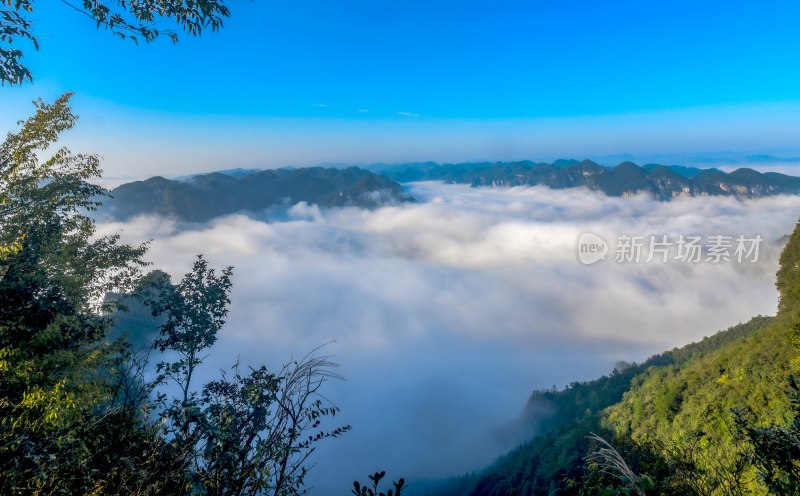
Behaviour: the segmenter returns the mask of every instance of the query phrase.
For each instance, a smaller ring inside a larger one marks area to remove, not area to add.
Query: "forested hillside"
[[[781,449],[788,468],[797,467],[800,451],[792,421],[799,410],[792,401],[797,398],[787,379],[796,370],[798,315],[800,302],[800,227],[796,229],[783,252],[777,283],[781,298],[777,317],[757,317],[697,342],[653,357],[642,364],[625,367],[595,381],[572,384],[562,391],[534,391],[529,403],[551,407],[526,409],[553,412],[545,417],[533,419],[545,433],[519,446],[483,471],[444,484],[435,494],[505,495],[606,494],[697,494],[701,495],[768,494],[768,485],[778,494],[796,494],[792,492],[777,492],[767,473],[777,465],[773,459],[765,461],[764,449]],[[597,451],[599,443],[589,437],[596,433],[615,447],[635,476],[636,488],[591,462],[591,454]],[[778,470],[789,488],[794,488],[791,476]]]

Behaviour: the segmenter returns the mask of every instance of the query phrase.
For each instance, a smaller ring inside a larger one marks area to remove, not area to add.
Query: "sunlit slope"
[[[710,493],[724,494],[726,484],[719,484],[720,473],[745,462],[746,454],[732,419],[731,410],[741,408],[749,409],[760,424],[787,424],[790,419],[789,403],[786,393],[786,377],[792,372],[797,352],[794,343],[800,305],[800,228],[796,228],[783,252],[776,284],[780,292],[779,314],[771,324],[726,344],[711,352],[682,364],[651,368],[637,376],[623,400],[605,411],[605,425],[621,437],[628,437],[636,444],[650,446],[666,457],[681,462],[691,462],[700,470],[693,473],[700,486]],[[741,470],[742,482],[756,494],[765,492],[757,482],[752,466]]]
[[[564,390],[534,392],[530,403],[540,407],[527,410],[542,412],[545,403],[553,414],[533,420],[543,434],[519,446],[482,472],[457,480],[437,494],[464,494],[480,495],[597,494],[597,482],[587,468],[584,458],[592,447],[586,436],[593,432],[602,435],[616,446],[634,470],[653,479],[652,494],[766,494],[747,455],[747,448],[735,426],[733,409],[749,409],[759,425],[786,424],[790,419],[790,406],[786,392],[788,375],[794,371],[798,353],[796,347],[800,307],[800,229],[795,229],[782,255],[777,284],[781,296],[778,316],[758,317],[695,343],[652,357],[643,364],[629,367],[591,382],[574,383]]]
[[[700,470],[692,470],[695,478],[708,494],[726,494],[727,484],[720,484],[716,479],[746,458],[731,412],[735,408],[748,408],[763,423],[786,423],[790,420],[789,403],[785,391],[793,351],[788,344],[786,328],[776,323],[680,365],[651,368],[637,377],[621,402],[605,411],[605,425],[614,431],[617,437],[629,437],[635,444],[649,447],[666,458],[679,462],[692,463]],[[742,482],[756,479],[755,470],[750,466],[738,476]],[[763,493],[755,482],[743,484],[758,494]]]

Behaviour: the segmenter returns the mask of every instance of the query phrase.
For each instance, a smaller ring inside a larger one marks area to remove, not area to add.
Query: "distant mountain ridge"
[[[660,200],[669,200],[679,196],[732,196],[744,198],[752,198],[782,194],[800,194],[800,178],[774,172],[763,173],[747,168],[741,168],[729,173],[714,168],[708,169],[670,165],[649,164],[641,166],[628,161],[613,167],[605,167],[589,160],[559,160],[552,163],[535,163],[531,161],[446,164],[425,163],[390,166],[376,164],[367,168],[399,182],[434,180],[478,186],[504,187],[541,185],[556,189],[580,187],[601,191],[610,196],[627,196],[647,191]]]
[[[778,155],[762,152],[681,152],[636,155],[630,154],[617,154],[589,157],[593,160],[603,165],[611,166],[626,161],[630,161],[638,163],[680,164],[698,168],[708,168],[718,166],[739,166],[746,167],[753,164],[783,166],[781,165],[800,165],[800,158],[795,149],[787,155],[782,153]]]
[[[403,193],[403,186],[383,176],[355,167],[341,169],[332,168],[311,167],[307,168],[252,171],[237,171],[236,175],[218,172],[197,175],[181,180],[156,177],[124,184],[111,191],[111,198],[104,202],[102,213],[121,220],[144,214],[160,215],[190,222],[203,222],[219,216],[242,211],[257,212],[272,208],[293,205],[300,202],[308,202],[324,207],[338,207],[353,206],[369,208],[412,200]]]
[[[729,173],[714,168],[708,169],[671,165],[648,164],[640,167],[632,162],[623,162],[613,167],[605,167],[589,160],[582,161],[563,159],[550,163],[536,163],[531,161],[442,164],[427,162],[394,165],[374,164],[364,167],[317,167],[258,170],[254,169],[236,169],[171,179],[159,176],[124,184],[112,190],[111,197],[102,207],[102,213],[121,220],[144,214],[160,215],[191,222],[203,222],[219,216],[242,211],[257,212],[306,202],[324,207],[352,206],[370,208],[413,200],[405,194],[401,183],[420,181],[438,181],[482,187],[545,186],[555,189],[582,187],[603,192],[610,196],[627,196],[647,192],[658,200],[667,201],[680,196],[733,196],[739,198],[753,198],[782,194],[800,194],[800,178],[774,172],[763,173],[747,168],[741,168]]]

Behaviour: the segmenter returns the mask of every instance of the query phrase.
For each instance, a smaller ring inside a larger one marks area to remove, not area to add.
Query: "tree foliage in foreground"
[[[0,147],[0,246],[11,247],[0,259],[0,451],[0,492],[9,493],[21,488],[44,490],[45,486],[66,490],[82,475],[75,473],[101,450],[94,443],[105,439],[97,430],[114,415],[113,410],[97,408],[109,401],[119,349],[103,341],[109,323],[102,315],[105,292],[129,290],[142,269],[145,247],[121,244],[117,235],[95,238],[93,222],[82,212],[96,208],[101,189],[85,182],[100,172],[97,156],[72,154],[69,150],[57,147],[48,159],[39,158],[56,143],[59,134],[73,126],[76,118],[68,107],[69,94],[51,104],[36,102],[36,113],[15,133],[10,133]]]
[[[0,145],[0,324],[0,494],[184,494],[225,495],[265,494],[286,495],[301,494],[310,456],[317,441],[344,433],[348,426],[323,431],[321,422],[338,411],[323,402],[317,393],[326,380],[336,377],[330,358],[310,355],[273,373],[264,367],[250,368],[237,365],[206,384],[197,384],[197,373],[216,340],[228,312],[232,268],[217,272],[200,256],[189,273],[174,286],[164,273],[149,276],[157,290],[140,296],[161,319],[153,353],[160,353],[155,369],[149,365],[150,356],[133,353],[125,341],[107,339],[117,301],[108,295],[124,295],[141,286],[146,246],[122,244],[118,235],[98,236],[88,213],[97,207],[105,191],[87,182],[100,174],[98,157],[74,154],[55,145],[60,134],[74,125],[76,118],[69,108],[69,94],[50,104],[36,101],[36,113]]]
[[[178,29],[195,36],[208,29],[215,31],[222,27],[224,19],[231,15],[223,0],[61,0],[64,9],[89,19],[98,29],[103,28],[124,39],[129,39],[136,43],[140,41],[148,43],[164,35],[174,42],[178,42],[178,30],[161,27],[160,21],[172,20]],[[19,46],[20,41],[28,41],[37,51],[39,46],[34,30],[33,21],[37,0],[0,0],[0,84],[21,84],[26,80],[32,81],[32,74],[22,61],[24,55]]]
[[[760,478],[772,494],[787,496],[800,494],[800,386],[794,376],[790,376],[788,383],[788,393],[791,399],[794,416],[791,422],[787,425],[758,425],[751,410],[738,408],[734,410],[737,428],[745,435],[753,449],[753,460],[758,470],[758,474]]]
[[[381,482],[385,476],[385,471],[382,471],[369,475],[370,483],[362,484],[355,480],[351,492],[355,496],[401,496],[402,490],[408,487],[405,483],[405,480],[402,478],[392,483],[394,489],[388,489],[386,493],[379,489]]]

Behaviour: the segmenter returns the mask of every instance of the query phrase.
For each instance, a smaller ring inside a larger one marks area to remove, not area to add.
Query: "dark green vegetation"
[[[562,391],[535,391],[526,410],[538,412],[534,421],[543,433],[502,457],[486,470],[453,481],[435,494],[508,495],[549,495],[632,494],[705,495],[797,494],[800,489],[800,394],[791,374],[796,372],[798,334],[800,326],[800,223],[783,252],[777,283],[781,296],[777,317],[758,317],[695,343],[653,357],[642,364],[623,367],[595,381],[572,384]],[[632,475],[628,481],[598,465],[596,454],[612,446]],[[605,445],[589,437],[596,433],[611,444]]]
[[[318,441],[345,433],[347,426],[323,430],[320,424],[338,410],[324,403],[317,392],[327,380],[336,377],[327,358],[310,355],[272,372],[263,367],[240,367],[238,363],[216,380],[197,385],[196,373],[215,342],[228,313],[232,268],[216,272],[201,255],[183,279],[175,284],[163,273],[153,272],[144,279],[146,245],[124,245],[117,236],[96,237],[93,220],[85,214],[97,208],[105,191],[86,182],[100,174],[98,158],[54,147],[60,133],[72,127],[76,121],[65,95],[51,105],[38,102],[36,114],[0,145],[0,494],[182,494],[227,495],[260,494],[288,495],[303,493],[308,457]],[[136,353],[124,338],[112,340],[113,334],[148,336],[140,305],[138,318],[127,320],[117,317],[122,302],[146,305],[156,317],[150,354]]]
[[[385,471],[377,472],[369,476],[371,482],[368,484],[362,484],[357,481],[354,481],[351,493],[357,496],[401,496],[402,490],[406,488],[405,482],[402,478],[392,483],[394,489],[390,489],[386,492],[380,491],[379,488],[381,482],[385,476]]]
[[[240,211],[259,212],[272,208],[290,206],[302,201],[325,207],[355,206],[368,208],[409,200],[403,194],[402,186],[387,178],[355,167],[343,169],[314,167],[310,168],[269,170],[234,175],[215,173],[195,176],[185,181],[173,180],[157,177],[121,185],[111,192],[112,200],[108,201],[103,211],[119,219],[125,219],[142,214],[157,214],[193,222],[205,221],[215,217]]]
[[[601,191],[611,196],[621,196],[649,191],[657,200],[668,200],[681,195],[718,195],[748,198],[787,193],[793,194],[800,193],[800,178],[772,172],[761,173],[751,169],[741,168],[729,173],[714,169],[699,169],[687,167],[650,164],[641,167],[631,162],[624,162],[609,169],[591,161],[560,160],[551,164],[526,161],[515,162],[446,164],[425,163],[394,166],[374,165],[371,169],[399,182],[433,180],[477,186],[526,186],[541,185],[557,189],[580,187]]]
[[[159,335],[159,331],[164,322],[165,315],[154,316],[151,306],[141,297],[147,294],[150,300],[157,300],[160,296],[160,289],[161,283],[167,275],[159,270],[154,270],[137,281],[136,286],[130,293],[114,294],[109,293],[106,297],[115,306],[114,311],[108,314],[112,321],[107,337],[110,341],[122,339],[130,346],[132,352],[148,351],[151,347],[154,341]]]
[[[757,426],[750,409],[735,409],[737,431],[752,445],[752,461],[756,466],[760,477],[771,493],[788,496],[800,494],[800,425],[800,387],[797,383],[796,379],[792,376],[789,381],[790,388],[789,392],[791,400],[794,417],[789,425],[777,425]]]
[[[206,29],[214,31],[222,27],[223,19],[231,15],[223,0],[61,0],[65,13],[77,14],[76,18],[84,17],[97,27],[109,30],[113,35],[129,39],[135,43],[142,41],[148,43],[163,35],[176,42],[179,34],[171,29],[159,29],[157,21],[167,19],[175,23],[181,30],[190,35],[199,35]],[[32,81],[32,73],[22,62],[23,52],[19,48],[19,41],[26,40],[37,50],[38,46],[33,27],[36,0],[0,0],[0,84],[21,84],[26,80]]]

